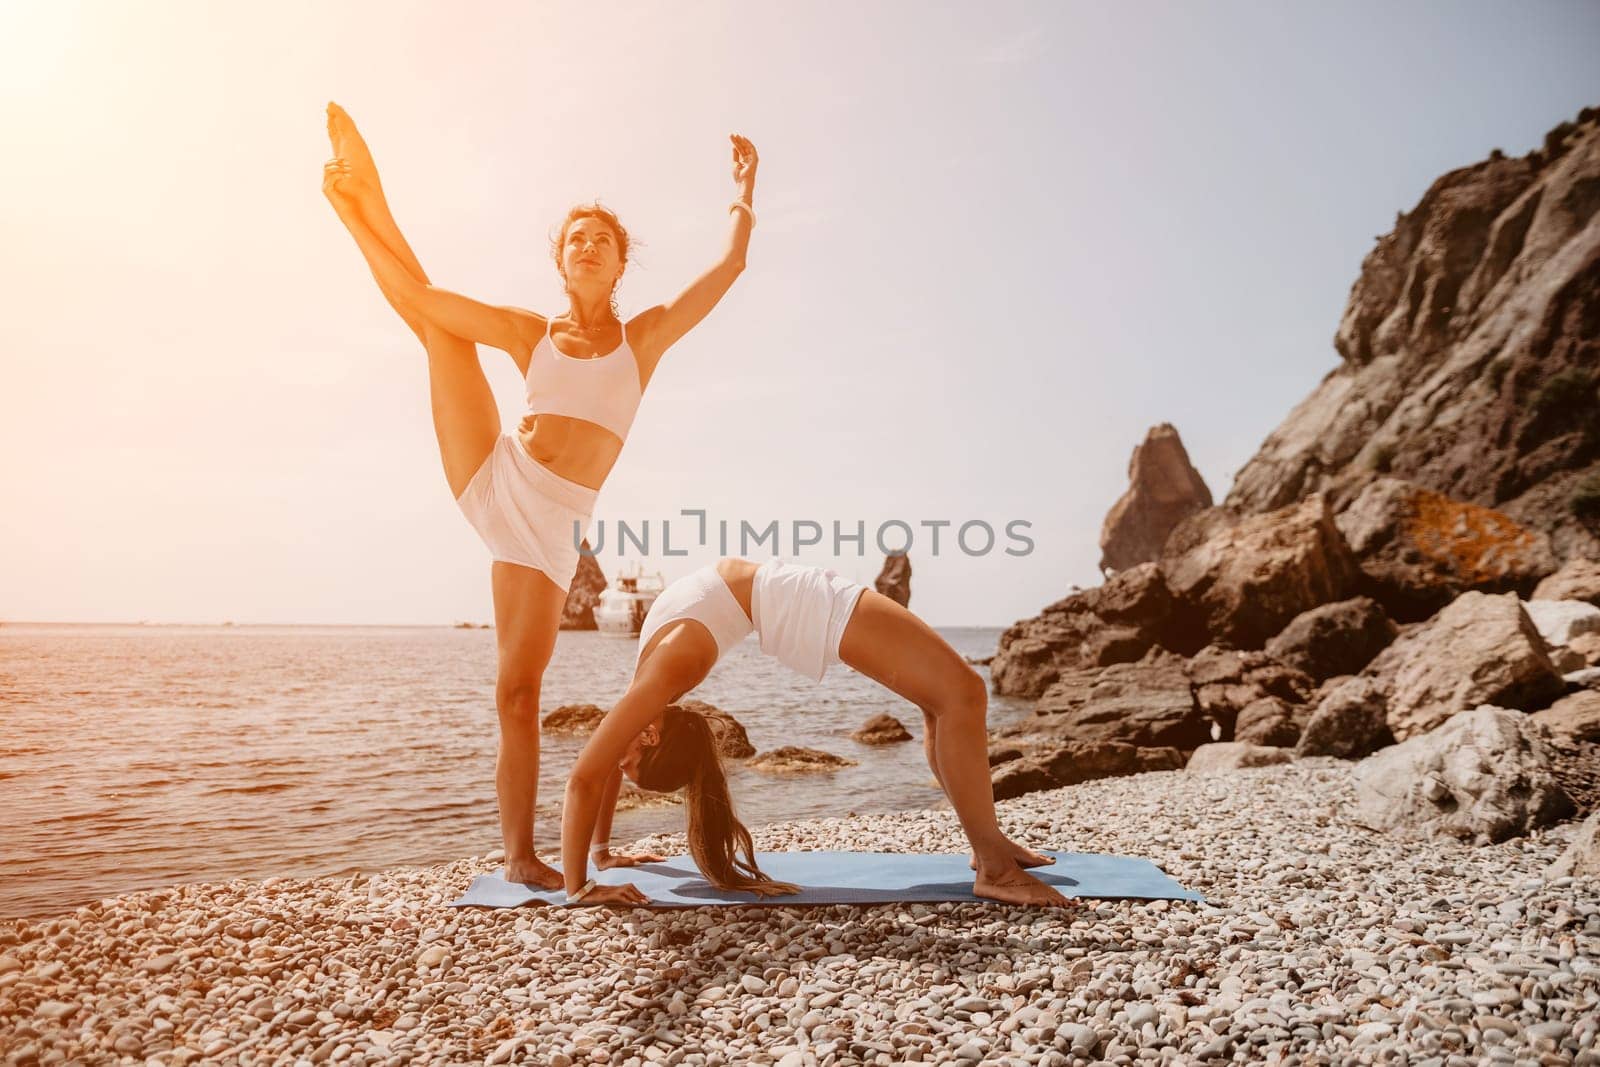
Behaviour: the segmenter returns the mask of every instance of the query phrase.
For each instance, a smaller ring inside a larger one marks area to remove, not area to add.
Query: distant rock
[[[1558,566],[1546,534],[1526,529],[1506,515],[1492,509],[1451,499],[1434,491],[1389,476],[1372,481],[1335,520],[1360,565],[1364,589],[1400,621],[1420,621],[1466,591],[1528,593]]]
[[[1304,724],[1310,719],[1311,709],[1303,706],[1292,705],[1277,696],[1266,696],[1244,707],[1238,714],[1233,737],[1233,741],[1261,747],[1292,749],[1299,741]]]
[[[1364,258],[1334,341],[1343,362],[1294,408],[1238,473],[1224,503],[1243,513],[1269,512],[1321,492],[1340,508],[1372,478],[1387,474],[1504,513],[1526,528],[1547,534],[1557,558],[1600,557],[1600,404],[1596,391],[1600,368],[1600,230],[1591,224],[1600,205],[1600,116],[1590,110],[1551,131],[1543,148],[1519,159],[1498,155],[1441,176]]]
[[[1357,764],[1353,772],[1357,795],[1356,822],[1376,830],[1410,834],[1449,836],[1478,844],[1498,843],[1561,820],[1573,811],[1573,802],[1553,775],[1547,733],[1522,712],[1485,705],[1456,715],[1439,728],[1380,751]]]
[[[546,715],[541,722],[541,729],[546,732],[559,734],[578,735],[588,734],[597,726],[606,713],[606,709],[594,704],[586,704],[562,705]]]
[[[568,592],[559,626],[560,630],[596,630],[597,626],[594,618],[594,609],[599,602],[600,595],[609,586],[588,542],[585,538],[581,543],[581,549],[576,570]]]
[[[1515,594],[1492,595],[1469,591],[1455,600],[1432,619],[1400,637],[1369,664],[1363,674],[1377,681],[1387,701],[1389,729],[1400,742],[1433,730],[1455,714],[1486,703],[1529,711],[1543,707],[1562,692],[1562,681],[1546,653],[1544,644]]]
[[[818,750],[794,746],[785,746],[778,749],[756,755],[747,766],[756,770],[773,774],[792,774],[833,771],[845,767],[858,765],[855,761]]]
[[[883,567],[875,580],[876,591],[895,601],[903,607],[908,607],[911,595],[911,576],[912,570],[908,555],[902,554],[891,554],[886,557]]]
[[[1532,594],[1532,600],[1581,600],[1600,607],[1600,560],[1588,558],[1576,558],[1570,560],[1556,572],[1542,580]]]
[[[1318,684],[1331,677],[1358,673],[1398,635],[1398,629],[1379,604],[1369,597],[1358,597],[1324,605],[1300,614],[1266,644],[1265,651],[1276,660],[1302,671]]]
[[[912,736],[898,719],[891,715],[884,713],[873,716],[849,736],[859,743],[870,745],[882,745],[912,740]]]
[[[1168,422],[1152,427],[1141,444],[1135,447],[1128,469],[1130,486],[1105,517],[1100,537],[1101,569],[1118,571],[1158,559],[1167,537],[1182,519],[1213,505],[1212,493],[1191,463],[1176,429]]]
[[[1262,515],[1240,516],[1219,507],[1200,512],[1181,523],[1166,542],[1160,562],[1161,573],[1179,606],[1210,639],[1244,649],[1259,649],[1300,613],[1350,595],[1358,571],[1324,498],[1313,497],[1303,503]]]

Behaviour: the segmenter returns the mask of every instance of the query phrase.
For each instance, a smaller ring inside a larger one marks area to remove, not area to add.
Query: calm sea
[[[42,916],[129,891],[178,883],[278,876],[306,877],[442,862],[500,847],[493,779],[497,732],[493,698],[495,651],[492,631],[445,628],[84,626],[7,624],[0,627],[0,917]],[[922,755],[919,711],[843,666],[816,686],[762,655],[750,639],[723,660],[694,695],[736,715],[759,751],[794,743],[850,757],[860,765],[829,774],[777,779],[730,764],[731,785],[740,814],[748,824],[932,806],[942,800]],[[634,641],[575,631],[562,634],[542,688],[544,709],[585,701],[610,706],[631,676]],[[544,735],[536,838],[542,855],[554,860],[560,795],[580,741]],[[677,806],[618,812],[612,836],[619,841],[683,826]],[[882,749],[858,745],[847,734],[878,712],[895,713],[918,740]],[[985,657],[994,651],[999,629],[941,629],[962,654]],[[1030,714],[1027,704],[991,696],[991,726]]]

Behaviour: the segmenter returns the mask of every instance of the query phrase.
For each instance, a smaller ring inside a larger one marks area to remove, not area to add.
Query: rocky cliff
[[[1486,161],[1442,175],[1365,258],[1334,340],[1342,361],[1285,419],[1238,474],[1224,505],[1245,513],[1271,511],[1323,491],[1338,511],[1376,477],[1389,474],[1461,501],[1492,507],[1547,535],[1559,559],[1600,555],[1600,164],[1600,109],[1589,108],[1549,132],[1541,149],[1519,159],[1494,151]]]

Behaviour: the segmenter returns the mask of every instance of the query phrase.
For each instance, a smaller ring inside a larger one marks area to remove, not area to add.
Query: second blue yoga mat
[[[758,867],[774,879],[800,885],[800,894],[762,898],[753,894],[718,890],[708,883],[687,855],[664,862],[597,872],[596,882],[609,885],[632,882],[651,899],[651,906],[676,907],[736,904],[778,906],[904,902],[981,902],[971,892],[973,877],[968,854],[913,854],[846,852],[757,853]],[[1204,900],[1201,894],[1184,888],[1144,858],[1075,852],[1045,852],[1056,862],[1029,872],[1069,897]],[[503,880],[503,871],[476,877],[465,895],[452,906],[515,907],[531,903],[563,904],[564,891],[542,891]]]

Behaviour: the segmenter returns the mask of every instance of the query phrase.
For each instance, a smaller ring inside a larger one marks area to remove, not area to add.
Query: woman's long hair
[[[765,896],[799,892],[794,884],[778,882],[763,874],[755,863],[752,837],[746,827],[736,818],[711,727],[704,715],[669,705],[663,714],[658,745],[643,748],[635,779],[642,788],[662,793],[687,789],[687,837],[691,855],[706,878],[720,889],[750,891]]]

